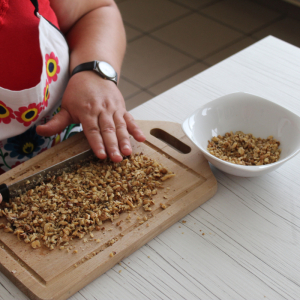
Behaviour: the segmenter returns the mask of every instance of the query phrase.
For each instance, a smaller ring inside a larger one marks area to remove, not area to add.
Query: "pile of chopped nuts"
[[[143,205],[144,211],[151,211],[151,207],[154,203],[152,197],[158,193],[157,189],[162,188],[163,181],[175,175],[153,159],[149,158],[141,153],[133,155],[119,163],[114,163],[109,160],[102,161],[98,160],[82,165],[78,165],[74,171],[57,176],[53,176],[48,182],[43,182],[20,196],[15,198],[0,211],[0,216],[5,216],[8,221],[6,225],[1,222],[0,227],[6,232],[11,232],[26,243],[31,243],[32,248],[40,248],[42,243],[51,250],[58,246],[62,247],[75,238],[82,238],[94,230],[103,230],[102,225],[104,221],[117,219],[120,213],[132,210]]]
[[[227,133],[223,136],[219,135],[212,138],[210,142],[209,140],[207,149],[209,153],[225,161],[236,164],[243,165],[253,166],[264,165],[272,163],[278,161],[281,151],[279,148],[280,142],[273,138],[273,136],[270,136],[266,139],[259,138],[255,138],[252,134],[245,134],[241,131]]]

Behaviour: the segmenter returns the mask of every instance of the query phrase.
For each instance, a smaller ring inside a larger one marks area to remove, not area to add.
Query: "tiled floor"
[[[123,18],[127,35],[128,46],[123,65],[119,87],[126,101],[127,110],[131,109],[193,76],[268,35],[272,35],[300,47],[300,7],[278,0],[116,0]]]

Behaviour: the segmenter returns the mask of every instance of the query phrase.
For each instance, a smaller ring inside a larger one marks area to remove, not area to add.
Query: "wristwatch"
[[[92,62],[88,62],[81,64],[74,68],[72,72],[72,76],[77,73],[83,71],[92,70],[94,71],[103,78],[109,80],[113,81],[116,85],[117,83],[117,77],[118,77],[117,73],[114,69],[109,63],[102,61],[90,61]]]

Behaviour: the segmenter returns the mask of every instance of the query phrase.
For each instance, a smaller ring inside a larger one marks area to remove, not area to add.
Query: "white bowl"
[[[219,169],[227,173],[238,176],[251,177],[262,175],[274,170],[300,152],[300,120],[299,116],[284,108],[266,99],[246,93],[238,92],[221,97],[206,104],[201,107],[183,122],[182,127],[185,133],[190,139],[201,151],[209,162]],[[282,150],[280,158],[277,162],[266,165],[258,166],[250,166],[238,165],[224,161],[210,154],[207,150],[208,141],[214,136],[221,135],[231,131],[242,131],[245,133],[251,133],[256,137],[266,138],[271,135],[281,143],[280,147]]]

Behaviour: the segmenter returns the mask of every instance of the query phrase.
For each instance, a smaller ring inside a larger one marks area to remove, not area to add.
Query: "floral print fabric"
[[[12,109],[7,106],[6,105],[6,104],[1,101],[0,102],[0,123],[3,122],[5,124],[9,124],[11,121],[11,119],[15,119],[15,117]]]
[[[49,56],[47,53],[46,56],[46,64],[47,76],[50,84],[52,81],[56,81],[60,72],[59,60],[58,59],[52,51]]]
[[[56,114],[60,111],[61,99],[69,78],[69,51],[67,43],[61,33],[46,20],[42,16],[38,15],[40,19],[39,28],[40,44],[40,48],[43,59],[43,67],[40,84],[32,88],[20,91],[12,91],[4,89],[0,87],[0,174],[5,172],[66,139],[76,133],[82,131],[82,126],[79,124],[71,124],[60,133],[50,137],[45,137],[39,136],[36,132],[36,127],[46,123]]]

